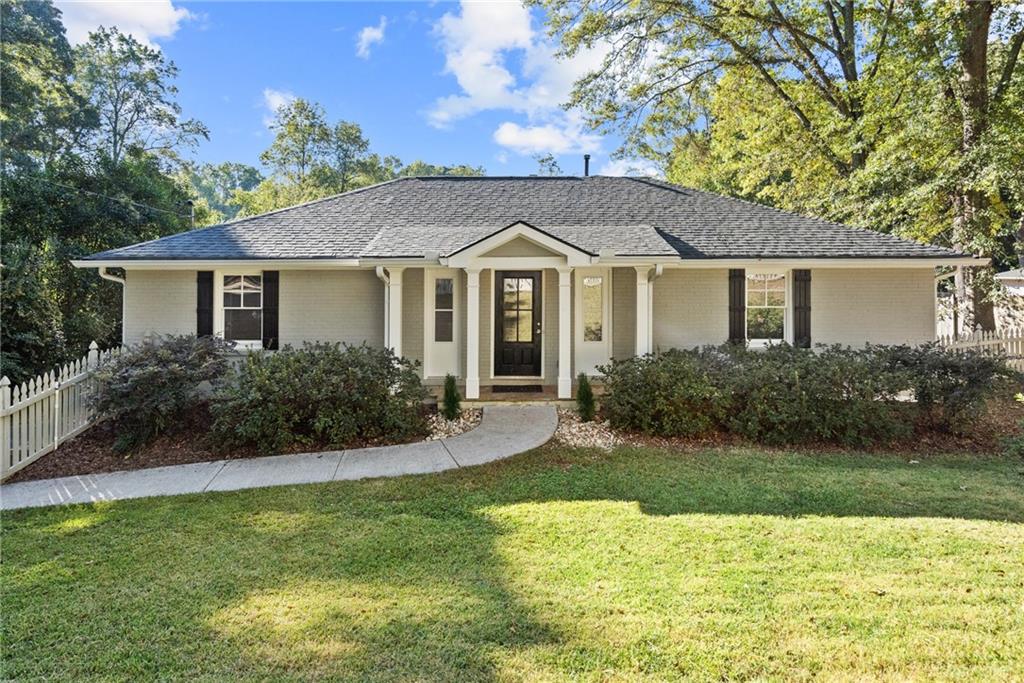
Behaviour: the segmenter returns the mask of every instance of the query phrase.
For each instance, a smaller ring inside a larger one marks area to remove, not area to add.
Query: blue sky
[[[59,2],[70,41],[78,42],[99,25],[114,25],[159,48],[179,66],[179,100],[186,116],[201,120],[210,128],[210,140],[201,143],[195,155],[200,161],[237,161],[258,165],[258,156],[272,138],[267,126],[274,107],[292,97],[302,97],[323,104],[331,121],[342,119],[359,122],[376,153],[396,155],[407,163],[419,158],[432,163],[484,165],[490,175],[535,173],[534,153],[554,153],[565,173],[581,173],[583,152],[592,153],[592,171],[617,175],[639,164],[610,160],[619,139],[587,131],[578,113],[561,110],[572,81],[600,62],[601,52],[594,49],[570,62],[556,59],[537,12],[531,13],[516,1],[343,3],[339,2],[184,2],[156,0],[149,2]]]

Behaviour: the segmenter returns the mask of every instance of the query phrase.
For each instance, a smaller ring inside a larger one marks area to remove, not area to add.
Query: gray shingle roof
[[[404,178],[286,209],[91,255],[87,260],[166,259],[298,259],[416,257],[432,252],[445,256],[515,222],[524,221],[590,253],[613,252],[618,255],[678,255],[684,259],[802,257],[834,258],[847,257],[902,258],[963,256],[950,250],[782,211],[744,201],[648,179],[593,176],[589,177],[424,177]]]

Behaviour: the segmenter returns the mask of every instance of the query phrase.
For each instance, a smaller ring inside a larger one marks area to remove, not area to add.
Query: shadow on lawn
[[[201,495],[17,513],[7,520],[3,602],[6,676],[13,678],[150,677],[490,680],[509,676],[505,668],[520,655],[541,668],[545,651],[571,646],[586,659],[588,643],[570,643],[529,606],[498,549],[504,529],[485,511],[516,504],[567,501],[630,501],[650,516],[690,514],[795,516],[950,517],[1024,522],[1023,469],[965,460],[934,460],[911,466],[895,458],[752,456],[723,451],[689,455],[622,449],[611,454],[548,448],[503,463],[436,476]]]

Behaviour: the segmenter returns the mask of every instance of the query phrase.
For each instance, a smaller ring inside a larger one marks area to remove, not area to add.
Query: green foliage
[[[663,165],[671,181],[850,224],[991,256],[999,267],[1014,265],[1016,235],[1024,223],[1024,80],[1021,76],[1024,12],[1020,3],[958,2],[821,3],[810,0],[765,3],[741,0],[620,3],[616,0],[530,0],[544,9],[548,28],[567,56],[595,57],[596,45],[611,44],[599,66],[577,81],[567,105],[581,109],[592,128],[620,130],[625,142],[619,153],[650,158]],[[997,295],[991,276],[982,274],[973,285],[977,298]],[[989,326],[991,313],[975,305],[969,315]]]
[[[255,352],[250,354],[214,398],[211,408],[215,419],[212,431],[213,440],[223,448],[254,447],[265,453],[278,452],[298,446],[321,446],[337,448],[406,440],[421,436],[427,431],[421,403],[426,396],[414,363],[397,357],[388,349],[321,343],[306,344],[300,349],[287,347],[277,352]]]
[[[963,432],[984,407],[985,402],[994,392],[998,380],[1018,375],[1008,368],[1003,357],[985,354],[975,351],[948,353],[935,343],[918,346],[877,347],[876,352],[893,368],[903,372],[909,379],[909,387],[923,416],[932,426],[946,431]]]
[[[909,434],[914,422],[895,399],[905,384],[905,376],[891,368],[875,352],[832,346],[812,351],[783,345],[760,351],[732,349],[736,363],[725,378],[730,404],[724,425],[727,429],[750,439],[771,444],[807,442],[829,442],[852,446],[859,446],[889,441]]]
[[[1019,458],[1024,458],[1024,420],[1017,425],[1021,433],[1004,439],[1003,444],[1004,454]],[[1019,403],[1024,403],[1024,394],[1018,392],[1013,398]]]
[[[210,212],[211,218],[207,220],[201,220],[197,212],[197,225],[207,225],[221,222],[235,218],[239,210],[239,206],[230,202],[236,190],[245,192],[253,190],[264,179],[259,170],[249,165],[232,162],[224,162],[219,164],[186,164],[183,168],[183,172],[200,200],[204,201]]]
[[[16,385],[34,376],[40,368],[47,368],[55,358],[61,358],[64,354],[60,312],[54,300],[48,296],[43,278],[45,258],[38,250],[23,242],[4,244],[4,266],[0,271],[0,318],[3,322],[2,342],[3,352],[0,356],[0,375],[6,376]]]
[[[448,420],[454,420],[461,414],[461,397],[458,391],[456,383],[456,378],[451,374],[447,374],[445,378],[441,412],[444,418]]]
[[[589,379],[585,373],[580,373],[577,380],[577,393],[576,400],[578,413],[582,421],[589,422],[594,419],[596,412],[596,404],[592,388]]]
[[[0,100],[0,132],[3,144],[0,215],[4,236],[0,254],[4,267],[3,323],[0,327],[3,372],[22,378],[43,372],[83,354],[92,340],[106,346],[119,343],[120,287],[97,277],[94,271],[75,269],[69,261],[98,251],[168,235],[189,227],[185,202],[191,198],[189,184],[172,173],[180,150],[206,134],[200,123],[181,119],[173,81],[177,70],[161,53],[111,29],[98,30],[84,45],[71,49],[57,11],[49,1],[15,2],[2,1],[0,64],[4,95]],[[203,221],[205,206],[197,206],[197,219]]]
[[[758,351],[730,345],[685,351],[672,350],[662,354],[617,361],[601,369],[606,374],[603,407],[614,427],[663,436],[694,436],[715,428],[769,444],[827,442],[856,446],[888,442],[908,435],[918,421],[929,428],[959,431],[995,391],[997,379],[1011,374],[1001,360],[975,353],[951,354],[931,344],[916,348],[879,346],[856,349],[834,346],[810,350],[781,345]],[[918,397],[916,405],[900,399],[903,393]]]
[[[711,353],[672,350],[659,355],[649,355],[613,361],[599,370],[605,375],[605,393],[602,399],[603,410],[613,427],[648,434],[666,436],[693,436],[709,431],[721,423],[729,404],[728,395],[720,384],[716,364],[709,362]]]
[[[183,335],[150,339],[123,352],[102,365],[95,374],[96,388],[89,401],[99,418],[113,420],[119,433],[114,448],[119,451],[127,451],[143,445],[159,435],[173,430],[197,403],[201,382],[217,383],[224,375],[228,367],[226,353],[232,345],[218,338]]]
[[[252,188],[237,187],[229,203],[237,208],[238,215],[246,216],[259,214],[296,204],[314,200],[404,176],[419,175],[471,176],[484,174],[483,167],[457,166],[438,166],[417,161],[405,167],[396,156],[381,156],[370,151],[370,143],[357,123],[345,121],[330,124],[322,105],[299,98],[284,105],[277,111],[272,128],[276,136],[270,147],[261,154],[261,160],[273,170],[273,175]]]
[[[142,44],[129,34],[101,27],[89,34],[89,39],[74,50],[75,83],[99,115],[99,126],[91,131],[89,141],[101,155],[115,165],[121,161],[129,149],[159,154],[173,159],[181,148],[194,146],[199,138],[209,139],[208,130],[200,121],[180,119],[181,108],[177,101],[177,89],[173,82],[179,72],[173,62],[167,61],[161,51]]]

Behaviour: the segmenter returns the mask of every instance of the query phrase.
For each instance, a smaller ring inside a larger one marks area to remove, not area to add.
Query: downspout
[[[377,276],[384,284],[384,345],[386,349],[390,347],[389,313],[390,305],[390,280],[383,266],[377,265],[375,271]]]
[[[122,327],[121,344],[126,345],[126,279],[122,277],[114,275],[109,272],[107,267],[102,267],[97,270],[101,278],[121,284],[122,292]]]
[[[934,293],[935,307],[936,335],[938,331],[937,327],[939,318],[939,307],[938,286],[941,281],[958,276],[961,267],[957,266],[955,270],[939,275],[935,277],[935,289]],[[951,308],[952,314],[952,327],[954,340],[959,339],[958,322],[958,294],[955,285],[952,291],[952,304]]]

